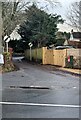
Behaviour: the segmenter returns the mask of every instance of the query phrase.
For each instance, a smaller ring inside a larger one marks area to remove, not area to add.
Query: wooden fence
[[[65,64],[66,52],[66,49],[62,50],[52,50],[45,48],[43,48],[43,62],[42,60],[43,64],[50,64],[52,65],[63,66],[64,68]]]
[[[37,61],[37,60],[41,60],[42,62],[42,64],[48,64],[60,66],[65,67],[66,65],[66,58],[71,55],[72,56],[75,58],[81,58],[81,49],[65,49],[61,50],[47,49],[47,47],[45,47],[38,49],[33,49],[32,51],[32,55],[31,53],[32,59],[33,59]],[[28,50],[26,50],[25,53],[25,57],[29,59],[30,55],[30,51]]]
[[[38,48],[40,49],[33,49],[31,50],[31,54],[32,60],[39,61],[41,61],[43,59],[42,55],[43,57],[43,53],[41,52],[43,52],[43,48]],[[25,52],[25,57],[28,59],[30,59],[30,50],[28,48]]]

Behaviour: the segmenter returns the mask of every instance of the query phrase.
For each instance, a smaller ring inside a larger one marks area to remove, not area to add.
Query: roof
[[[18,24],[17,26],[10,35],[10,39],[13,40],[20,40],[21,38],[20,34],[17,33],[19,32],[17,32],[20,27]]]
[[[18,32],[14,30],[10,35],[10,39],[13,40],[20,40],[21,38],[21,37],[18,33]]]
[[[80,39],[81,39],[81,32],[73,32],[72,35],[73,33],[73,38]]]

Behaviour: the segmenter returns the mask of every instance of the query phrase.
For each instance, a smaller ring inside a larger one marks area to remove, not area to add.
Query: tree
[[[2,2],[2,13],[3,27],[3,37],[5,34],[10,35],[11,32],[15,29],[16,25],[21,24],[25,18],[25,15],[23,11],[22,10],[23,7],[29,4],[28,3],[28,2],[22,4],[21,5],[19,1],[13,2],[7,1],[9,2]]]
[[[27,42],[33,42],[34,46],[39,47],[49,45],[54,43],[56,42],[55,39],[57,30],[58,32],[57,24],[59,23],[63,23],[63,21],[60,15],[55,15],[57,14],[52,15],[45,12],[45,11],[38,8],[37,7],[34,3],[32,6],[28,7],[29,8],[25,10],[27,15],[27,19],[24,23],[24,24],[21,25],[20,28],[19,32],[23,39]]]
[[[37,5],[41,3],[38,3],[38,0],[36,0],[36,2],[33,0],[30,1],[30,0],[26,2],[25,0],[14,0],[12,3],[11,0],[7,0],[6,2],[2,2],[2,11],[3,25],[3,37],[6,33],[7,34],[9,35],[15,28],[17,24],[21,24],[25,19],[25,13],[24,12],[25,8],[27,8],[31,3],[35,2],[36,5],[37,3]],[[56,5],[58,3],[57,0],[54,1],[50,0],[46,0],[44,1],[48,1],[46,2],[53,6],[54,5]],[[44,10],[44,7],[43,8]]]
[[[69,19],[70,23],[70,25],[78,30],[81,30],[81,0],[80,2],[76,2],[72,3],[70,11],[68,13],[67,18]]]
[[[2,39],[6,34],[9,35],[10,35],[15,28],[16,26],[21,24],[26,20],[27,16],[27,14],[25,14],[25,9],[29,9],[28,8],[31,4],[31,2],[32,4],[34,0],[31,0],[30,2],[30,0],[26,2],[25,0],[14,0],[14,2],[11,2],[11,0],[7,0],[6,2],[2,2],[2,14],[3,24]],[[58,3],[57,0],[51,1],[53,0],[43,0],[45,1],[53,7],[54,6]],[[39,6],[40,2],[39,4],[38,0],[36,0],[35,4],[38,6]],[[49,6],[47,5],[43,7],[40,8],[42,9],[44,9]],[[23,42],[23,41],[24,40],[20,41]]]

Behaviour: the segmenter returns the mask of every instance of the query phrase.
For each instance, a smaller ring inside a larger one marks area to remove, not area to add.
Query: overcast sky
[[[49,2],[45,2],[50,0],[24,0],[22,0],[27,2],[28,1],[38,2],[38,6],[40,7],[44,7],[44,10],[48,11],[47,12],[55,14],[55,13],[62,16],[63,19],[67,21],[65,22],[68,22],[67,15],[67,14],[70,10],[71,6],[71,4],[75,2],[79,2],[81,0],[51,0],[52,1],[56,1],[60,2],[60,6],[59,4],[56,4],[56,8],[54,5],[54,7],[51,5],[49,5]],[[69,31],[70,32],[72,28],[73,30],[73,28],[64,23],[63,25],[59,25],[60,29],[60,30],[65,31]],[[48,8],[47,6],[45,10],[45,6],[47,5],[48,5]]]
[[[73,2],[77,2],[81,0],[50,0],[52,1],[56,1],[60,2],[60,6],[58,3],[56,6],[57,7],[52,8],[52,6],[49,6],[49,10],[48,11],[52,13],[56,13],[55,12],[58,14],[61,14],[63,17],[66,16],[67,13],[70,8],[70,6]],[[48,3],[45,1],[50,1],[48,0],[40,0],[42,1],[38,0],[37,1],[41,4],[39,5],[44,6]],[[34,1],[36,0],[32,0]]]
[[[54,13],[54,14],[56,13],[62,16],[63,19],[65,19],[67,23],[68,22],[68,19],[67,19],[67,14],[70,11],[71,5],[72,3],[74,3],[74,2],[79,2],[80,0],[58,0],[60,2],[60,5],[57,4],[56,7],[49,6],[48,9],[46,8],[46,11],[50,13]],[[69,31],[70,33],[71,29],[74,29],[69,26],[67,24],[64,24],[64,25],[59,25],[59,27],[61,28],[60,30],[62,30],[62,31]],[[42,0],[40,1],[40,0],[36,0],[40,2],[40,6],[45,6],[47,3],[45,0]],[[54,1],[56,1],[54,0]],[[34,0],[33,0],[34,1]],[[48,0],[49,1],[49,0]],[[53,0],[52,1],[53,1]]]
[[[56,11],[60,11],[58,12],[63,16],[64,20],[65,18],[67,23],[68,22],[67,17],[66,17],[68,12],[69,12],[71,5],[73,2],[79,2],[81,0],[58,0],[61,2],[62,6],[63,7],[59,7],[58,10],[56,8]],[[63,25],[58,25],[60,26],[60,30],[62,30],[65,31],[63,30],[70,31],[72,30],[70,29],[74,29],[66,24]],[[75,31],[76,31],[76,30],[75,29]]]
[[[69,22],[67,18],[67,15],[70,10],[71,6],[72,3],[75,2],[79,2],[81,0],[59,0],[60,4],[61,2],[61,8],[60,6],[55,9],[55,10],[57,14],[61,14],[61,16],[65,19],[67,23]],[[63,25],[59,25],[60,31],[66,31],[70,32],[72,28],[73,29],[75,30],[73,31],[77,31],[75,29],[71,27],[64,23]]]
[[[69,22],[67,18],[67,15],[70,10],[71,6],[71,4],[75,2],[79,2],[81,0],[59,0],[59,1],[61,4],[61,6],[58,5],[57,7],[53,9],[49,9],[51,13],[52,12],[56,12],[56,13],[61,15],[63,19],[65,19],[67,23]],[[73,29],[75,30],[73,31],[78,31],[70,26],[68,26],[65,22],[63,25],[59,25],[60,31],[65,31],[70,32],[72,28]]]
[[[66,15],[68,11],[69,9],[70,11],[70,7],[73,2],[77,2],[81,0],[59,0],[60,4],[61,2],[62,7],[58,7],[59,13],[64,16],[66,16]],[[57,8],[56,9],[57,11]]]

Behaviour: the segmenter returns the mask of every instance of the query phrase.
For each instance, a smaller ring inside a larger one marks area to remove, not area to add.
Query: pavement
[[[56,67],[56,69],[69,73],[76,75],[80,75],[79,76],[81,75],[81,70],[80,69],[76,69],[66,68],[60,67]]]

